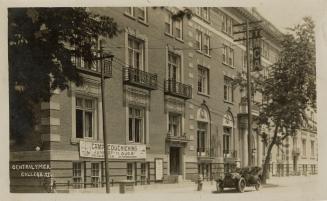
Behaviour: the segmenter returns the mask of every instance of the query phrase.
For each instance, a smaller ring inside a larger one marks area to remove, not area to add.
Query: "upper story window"
[[[145,7],[127,7],[127,9],[125,13],[131,17],[133,18],[137,18],[140,21],[147,23],[148,21],[148,17],[147,8]]]
[[[173,36],[177,38],[178,39],[183,40],[183,21],[181,20],[174,20],[172,19],[172,15],[171,13],[167,13],[167,15],[165,17],[165,33],[171,36]]]
[[[96,125],[94,121],[95,117],[95,105],[97,102],[93,99],[88,98],[76,97],[76,138],[95,138],[95,125]]]
[[[232,67],[234,67],[234,50],[232,48],[225,45],[223,47],[223,53],[222,55],[223,59],[223,63]]]
[[[74,56],[71,57],[72,64],[73,63],[77,68],[81,68],[90,70],[95,71],[99,70],[98,68],[99,64],[98,61],[96,61],[86,62],[84,57],[78,57],[74,55]],[[92,38],[90,42],[92,43],[92,50],[93,50],[92,54],[94,54],[91,56],[95,57],[99,56],[96,50],[99,50],[100,45],[99,44],[100,41],[96,38]]]
[[[169,113],[169,118],[168,133],[173,136],[181,136],[181,131],[182,133],[181,128],[182,128],[181,125],[181,115],[179,114]]]
[[[233,19],[227,15],[223,13],[222,14],[222,22],[221,26],[222,32],[223,32],[229,35],[229,36],[233,36]]]
[[[129,67],[135,68],[140,70],[144,70],[145,62],[145,45],[144,41],[137,38],[129,35],[128,38],[128,56],[127,54],[128,59],[128,63]]]
[[[205,21],[208,22],[210,21],[210,11],[209,7],[196,7],[195,14],[196,12],[196,15]]]
[[[224,157],[227,157],[231,150],[230,149],[231,139],[231,135],[232,131],[231,133],[232,128],[230,127],[223,127],[223,132],[224,130],[223,137],[223,151]]]
[[[197,29],[196,32],[196,40],[195,45],[197,50],[205,54],[206,55],[210,55],[210,37],[209,35],[204,33]]]
[[[224,100],[228,102],[233,102],[234,98],[233,89],[232,83],[232,79],[227,77],[224,77]]]
[[[202,66],[199,66],[198,69],[198,92],[205,94],[209,94],[209,69],[206,68]]]
[[[144,110],[143,108],[139,108],[129,107],[129,121],[128,125],[129,135],[129,140],[130,142],[141,143],[143,142],[144,130],[144,125],[145,117]]]
[[[171,80],[180,81],[181,79],[180,75],[181,73],[181,56],[170,51],[168,51],[168,79]]]

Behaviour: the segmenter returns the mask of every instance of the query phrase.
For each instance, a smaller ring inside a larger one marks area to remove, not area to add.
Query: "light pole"
[[[105,77],[106,71],[107,69],[107,73],[112,73],[109,71],[111,71],[113,55],[104,55],[103,52],[102,40],[100,40],[100,55],[101,75],[101,89],[102,109],[102,121],[103,131],[104,151],[105,168],[106,188],[106,193],[110,193],[110,185],[109,174],[108,155],[108,141],[106,129],[107,122],[106,120],[105,93]],[[110,60],[108,62],[107,58],[108,59]]]

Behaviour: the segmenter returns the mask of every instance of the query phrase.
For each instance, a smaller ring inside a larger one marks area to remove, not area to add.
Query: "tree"
[[[301,128],[303,123],[307,121],[306,110],[309,107],[316,109],[316,92],[315,69],[315,51],[314,28],[314,24],[311,18],[305,17],[302,24],[297,25],[293,28],[289,29],[291,33],[287,33],[282,40],[280,56],[278,62],[273,65],[268,79],[260,83],[261,91],[264,99],[261,111],[258,120],[260,125],[265,125],[273,131],[270,141],[267,134],[264,140],[267,142],[268,148],[263,168],[263,183],[266,183],[266,175],[271,156],[271,151],[275,145],[281,145],[286,138],[295,136],[297,130]]]
[[[93,14],[87,11],[86,8],[10,8],[8,11],[8,26],[9,82],[10,114],[10,137],[18,142],[24,140],[24,135],[32,131],[35,121],[35,106],[42,101],[49,101],[53,90],[58,88],[61,90],[67,89],[70,81],[74,82],[78,86],[83,84],[83,80],[79,75],[74,64],[71,60],[72,56],[83,57],[86,62],[91,62],[94,60],[92,48],[95,44],[94,38],[101,36],[112,38],[118,33],[118,26],[112,18]]]

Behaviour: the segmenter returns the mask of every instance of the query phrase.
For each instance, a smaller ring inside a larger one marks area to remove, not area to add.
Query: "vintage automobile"
[[[245,167],[243,168],[238,168],[234,171],[225,173],[225,175],[223,179],[217,179],[216,182],[217,192],[223,192],[224,188],[235,188],[240,192],[244,192],[245,187],[248,186],[254,186],[257,191],[261,188],[262,168],[260,167]]]

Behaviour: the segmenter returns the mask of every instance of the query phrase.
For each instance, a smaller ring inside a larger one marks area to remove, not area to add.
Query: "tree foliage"
[[[316,95],[315,50],[314,24],[311,18],[305,17],[302,24],[297,25],[290,29],[289,33],[285,35],[281,43],[281,49],[279,61],[271,67],[269,78],[261,83],[261,89],[264,99],[262,109],[259,116],[259,123],[266,126],[274,131],[271,141],[269,141],[265,164],[269,164],[270,157],[273,146],[281,144],[283,140],[290,136],[294,136],[297,129],[300,129],[307,120],[306,111],[307,108],[316,108]],[[265,165],[264,172],[267,172]]]
[[[92,14],[84,8],[10,8],[8,11],[8,26],[9,82],[10,106],[10,133],[13,138],[17,140],[22,139],[23,135],[31,131],[35,122],[34,107],[42,101],[48,101],[52,94],[53,90],[58,88],[62,90],[68,88],[70,80],[80,86],[83,82],[71,60],[72,55],[84,58],[86,62],[92,62],[93,58],[92,48],[95,44],[94,38],[99,36],[112,37],[116,35],[118,27],[112,18],[109,17]]]

